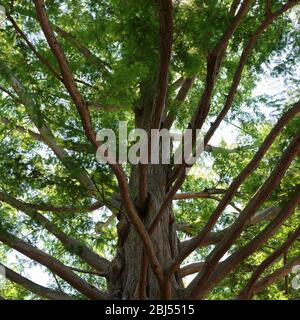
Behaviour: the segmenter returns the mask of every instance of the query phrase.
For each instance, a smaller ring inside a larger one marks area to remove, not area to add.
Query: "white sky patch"
[[[4,23],[6,19],[6,13],[5,9],[1,4],[0,7],[0,29],[1,27]]]
[[[29,268],[25,268],[25,269],[22,273],[21,271],[21,275],[38,284],[43,286],[47,286],[49,284],[50,280],[47,273],[46,272],[46,268],[40,265],[36,264],[37,265],[33,265]],[[9,267],[19,265],[21,260],[22,260],[24,264],[27,263],[25,264],[32,262],[32,260],[31,260],[25,256],[15,251],[12,251],[8,258],[8,265]]]
[[[4,267],[0,265],[0,289],[5,286],[6,282],[6,272]]]

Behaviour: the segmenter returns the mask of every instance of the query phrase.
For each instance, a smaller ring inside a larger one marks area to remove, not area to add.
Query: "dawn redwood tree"
[[[149,0],[127,1],[121,0],[7,1],[0,3],[6,10],[6,21],[1,25],[0,50],[0,132],[1,136],[0,219],[0,266],[8,281],[0,289],[0,295],[5,299],[202,299],[299,298],[299,293],[291,287],[291,270],[300,263],[299,239],[300,165],[300,120],[299,79],[296,74],[300,54],[299,0],[220,0]],[[197,128],[203,132],[205,152],[194,165],[164,164],[98,164],[95,153],[100,146],[95,133],[104,127],[117,131],[119,121],[127,121],[129,129],[140,128],[148,132],[152,129],[193,130],[193,144],[195,148]],[[253,90],[268,70],[274,79],[284,78],[288,84],[284,93],[278,85],[272,95],[253,96]],[[211,140],[222,135],[231,124],[239,133],[232,147],[222,139],[218,146],[212,144]],[[48,283],[47,288],[31,280],[35,265],[41,266]]]

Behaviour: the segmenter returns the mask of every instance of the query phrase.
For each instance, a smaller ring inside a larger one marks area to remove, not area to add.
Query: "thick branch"
[[[272,0],[265,0],[265,14],[266,16],[270,16],[272,13]]]
[[[240,82],[243,70],[246,63],[250,54],[258,39],[261,35],[271,23],[290,8],[297,4],[300,0],[291,0],[270,16],[265,18],[255,32],[250,38],[246,46],[243,51],[237,68],[235,72],[233,80],[223,108],[220,113],[212,124],[210,128],[206,134],[204,138],[204,147],[206,147],[209,141],[230,109],[234,99],[238,86]],[[178,181],[173,187],[173,189],[177,188],[178,190],[185,179],[185,166],[178,166],[174,171],[170,180],[172,184],[177,177]],[[210,97],[213,91],[208,92]],[[209,104],[206,101],[206,108]],[[195,137],[192,143],[195,143]]]
[[[58,239],[59,239],[66,249],[72,253],[77,255],[83,259],[84,261],[97,270],[104,273],[108,272],[109,265],[109,261],[101,257],[83,244],[71,237],[66,234],[62,231],[54,224],[49,220],[26,204],[1,191],[0,192],[0,200],[23,212],[31,218],[42,227],[46,229]]]
[[[208,257],[206,261],[206,266],[203,270],[190,285],[191,291],[191,297],[202,297],[207,283],[207,279],[214,270],[216,265],[218,262],[242,232],[247,222],[247,221],[262,204],[279,184],[285,173],[294,159],[300,152],[300,128],[296,134],[296,135],[288,146],[267,180],[259,189],[239,216],[239,217],[219,244],[215,248]]]
[[[237,191],[240,186],[245,180],[258,166],[261,160],[269,149],[273,142],[287,123],[297,115],[300,111],[300,102],[298,102],[288,111],[282,116],[266,138],[261,146],[255,155],[249,163],[240,173],[234,180],[226,192],[222,200],[217,207],[208,220],[205,226],[197,236],[190,240],[188,245],[182,251],[174,264],[171,269],[174,271],[186,257],[200,245],[205,238],[206,238],[226,207],[230,202],[233,198]]]
[[[220,281],[233,270],[243,261],[252,254],[256,251],[274,235],[288,218],[290,217],[299,203],[300,199],[300,187],[298,187],[287,202],[282,208],[278,214],[267,227],[246,245],[242,247],[235,252],[228,258],[217,267],[216,270],[210,278],[209,282],[211,288],[215,285]]]
[[[107,296],[100,291],[95,287],[89,284],[74,273],[67,267],[55,258],[47,254],[26,242],[18,238],[12,234],[8,232],[1,227],[0,237],[0,241],[12,248],[18,251],[31,259],[43,265],[56,274],[68,283],[77,290],[89,298],[97,300],[107,299]]]
[[[56,291],[52,289],[39,285],[24,277],[3,265],[4,264],[0,263],[0,266],[4,268],[5,272],[5,277],[9,280],[19,285],[27,290],[43,298],[51,300],[75,300],[72,297],[62,292]]]
[[[205,88],[197,108],[191,121],[188,127],[194,130],[194,134],[192,135],[193,145],[195,144],[196,140],[195,130],[201,128],[209,112],[211,99],[216,79],[217,74],[219,70],[222,59],[223,60],[228,42],[246,14],[250,6],[251,0],[245,0],[242,5],[238,13],[222,36],[218,43],[209,55],[207,61],[207,76]],[[179,167],[178,171],[175,171],[171,178],[171,184],[177,176],[178,179],[167,194],[165,199],[151,225],[150,230],[154,230],[161,219],[167,207],[181,186],[185,179],[185,164]]]
[[[162,119],[164,113],[167,93],[168,83],[169,68],[171,57],[173,38],[173,9],[172,0],[158,0],[158,5],[160,29],[160,54],[156,89],[151,122],[151,129],[159,129]],[[139,167],[139,187],[138,202],[141,209],[145,206],[148,195],[148,166],[140,164]],[[151,157],[150,151],[149,156]]]
[[[181,268],[180,269],[178,273],[179,277],[181,277],[182,278],[200,271],[203,268],[204,262],[200,262],[196,263],[193,263],[186,265]]]
[[[45,8],[45,4],[43,0],[34,0],[38,19],[49,45],[53,52],[56,58],[63,76],[65,85],[75,105],[80,116],[85,133],[87,137],[96,148],[100,147],[100,143],[96,139],[96,135],[92,127],[90,115],[86,103],[77,88],[66,57],[62,49],[53,32]],[[120,165],[114,164],[113,160],[107,157],[106,158],[118,180],[123,204],[130,219],[134,225],[144,244],[153,270],[159,281],[162,282],[163,274],[162,269],[156,255],[152,241],[143,223],[140,218],[131,198],[127,181],[127,179]]]

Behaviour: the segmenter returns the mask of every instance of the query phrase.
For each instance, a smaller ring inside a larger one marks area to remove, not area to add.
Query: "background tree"
[[[299,59],[299,1],[203,0],[178,1],[164,0],[127,1],[121,0],[59,1],[49,0],[19,1],[1,1],[6,10],[7,20],[1,29],[0,70],[1,169],[0,184],[0,248],[1,266],[9,281],[0,290],[3,299],[134,299],[202,299],[299,298],[299,293],[290,286],[290,273],[293,267],[300,264],[299,241],[300,161],[300,122],[299,79],[295,73]],[[130,128],[155,129],[164,128],[176,130],[201,129],[204,134],[205,152],[187,176],[188,165],[132,165],[98,165],[95,154],[99,145],[95,132],[104,127],[117,131],[119,121],[128,121]],[[269,65],[272,77],[285,77],[288,91],[277,96],[253,97],[253,91]],[[233,146],[223,141],[217,146],[210,144],[211,139],[221,135],[227,123],[234,125],[239,133]],[[41,265],[48,278],[48,287],[43,286],[30,280],[30,270],[37,264]]]

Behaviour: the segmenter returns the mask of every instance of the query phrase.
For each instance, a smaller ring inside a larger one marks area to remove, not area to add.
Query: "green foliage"
[[[55,78],[17,34],[8,21],[0,30],[0,87],[8,90],[10,94],[0,91],[0,189],[21,200],[31,203],[71,207],[86,207],[93,202],[89,192],[76,179],[84,168],[100,192],[108,198],[120,189],[109,168],[97,164],[93,148],[86,139],[76,109],[63,85]],[[55,32],[66,55],[80,91],[88,103],[96,129],[106,128],[117,129],[119,121],[128,121],[130,128],[134,128],[136,112],[147,102],[154,92],[159,55],[159,25],[155,0],[74,0],[58,1],[47,1],[47,8],[54,30],[56,25],[69,34],[69,38]],[[225,119],[226,126],[234,126],[239,133],[234,146],[222,139],[218,149],[206,154],[193,173],[188,178],[180,191],[185,192],[219,188],[225,189],[252,158],[278,117],[287,107],[285,96],[275,97],[253,97],[253,90],[264,71],[263,67],[269,67],[274,78],[282,76],[289,78],[290,86],[296,89],[295,97],[288,97],[288,104],[299,98],[299,80],[293,75],[299,60],[299,16],[296,11],[291,14],[285,14],[273,23],[259,40],[247,62],[231,111]],[[175,129],[184,130],[199,102],[206,78],[206,57],[217,43],[233,18],[228,13],[232,1],[192,0],[188,1],[174,1],[174,41],[169,80],[168,107],[176,116]],[[111,257],[116,253],[117,233],[115,223],[97,233],[97,223],[106,221],[112,212],[103,209],[93,212],[55,215],[50,212],[43,213],[66,233],[89,245],[95,252]],[[264,16],[264,0],[255,3],[231,40],[215,88],[209,115],[205,124],[206,130],[223,107],[242,50]],[[86,270],[87,265],[66,251],[56,239],[21,212],[3,203],[0,207],[0,222],[2,227],[29,241],[66,264]],[[226,277],[209,295],[207,299],[230,299],[237,295],[250,276],[254,266],[258,266],[272,251],[269,247],[276,248],[283,242],[299,221],[300,212],[298,208],[295,216],[289,220],[275,237],[234,272]],[[300,125],[300,118],[296,117],[275,142],[257,170],[244,182],[233,202],[238,207],[243,209],[268,176]],[[43,36],[36,18],[32,1],[15,0],[11,14],[38,52],[58,72],[58,65]],[[192,224],[188,236],[195,235],[203,226],[216,206],[218,199],[180,200],[173,205],[177,221]],[[269,198],[263,207],[281,206],[300,181],[300,161],[299,156],[292,164],[281,184]],[[58,144],[67,150],[68,156],[64,164],[40,141],[35,141],[27,130],[38,133],[37,127],[46,125],[53,133]],[[283,281],[271,286],[259,295],[256,299],[300,299],[300,293],[292,290],[285,292]],[[195,84],[184,103],[173,101],[178,91],[171,87],[172,82],[183,76],[196,77]],[[10,282],[0,292],[9,299],[37,299],[39,298]],[[228,206],[218,222],[216,231],[230,226],[238,214],[235,208]],[[232,250],[242,246],[267,224],[263,222],[247,229]],[[16,76],[25,89],[18,97],[7,79],[12,75]],[[81,277],[104,290],[107,283],[101,278],[88,274]],[[0,245],[0,260],[11,264],[12,249]],[[211,247],[196,250],[191,260],[203,260],[212,248]],[[13,266],[20,274],[32,265],[27,259]],[[59,278],[58,283],[62,289],[83,298]],[[289,257],[297,256],[300,250],[298,242],[290,250]],[[48,273],[49,286],[57,290],[57,283],[52,274]],[[276,10],[285,1],[272,1],[272,9]],[[78,48],[78,43],[90,50],[88,55]],[[9,10],[11,1],[0,2]],[[188,235],[182,231],[179,236],[182,241]],[[239,146],[235,153],[226,150]],[[268,272],[276,269],[276,264]]]

